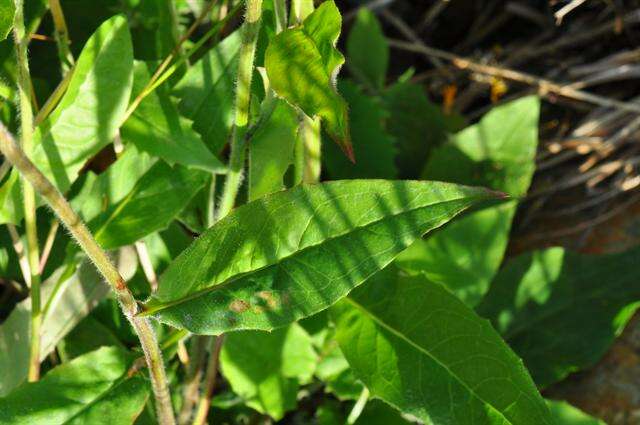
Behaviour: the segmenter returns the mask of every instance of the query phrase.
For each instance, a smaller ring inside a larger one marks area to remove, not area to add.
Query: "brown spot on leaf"
[[[277,302],[275,298],[272,293],[273,292],[267,291],[261,291],[256,294],[261,300],[263,300],[266,304],[265,308],[266,307],[270,309],[275,309],[277,306]]]
[[[230,310],[231,310],[237,313],[240,313],[244,312],[249,309],[249,303],[243,300],[237,299],[232,302],[231,302],[229,306]]]

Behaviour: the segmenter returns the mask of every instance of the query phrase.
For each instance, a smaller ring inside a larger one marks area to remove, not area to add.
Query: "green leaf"
[[[340,91],[348,102],[350,111],[351,133],[354,153],[357,159],[355,164],[347,160],[334,144],[323,143],[323,160],[330,176],[333,179],[376,178],[395,179],[398,175],[394,159],[396,155],[395,141],[386,131],[384,126],[389,114],[376,99],[365,95],[359,87],[348,81],[341,81],[339,85]]]
[[[192,197],[200,190],[208,178],[208,174],[202,171],[190,169],[177,165],[172,167],[163,162],[157,162],[145,173],[126,197],[93,220],[89,225],[94,234],[97,241],[104,249],[111,249],[132,243],[145,236],[159,230],[166,228],[174,217],[179,214]]]
[[[561,248],[526,253],[514,259],[496,276],[486,297],[478,307],[479,314],[490,319],[496,328],[515,351],[522,357],[538,385],[544,387],[561,380],[571,373],[594,365],[604,354],[638,307],[640,298],[640,288],[636,283],[639,277],[637,262],[640,248],[617,254],[595,256],[572,253]]]
[[[317,366],[316,375],[325,385],[325,390],[334,395],[340,400],[357,400],[363,389],[362,383],[358,381],[339,347],[333,335],[325,343],[321,352],[321,359]]]
[[[66,192],[77,177],[85,162],[107,145],[112,142],[121,123],[131,92],[133,72],[133,61],[131,41],[125,17],[115,16],[102,24],[87,42],[75,66],[68,88],[57,107],[51,114],[35,131],[33,151],[29,155],[34,163],[62,192]],[[22,215],[21,209],[4,203],[2,216],[3,221],[17,223]],[[9,190],[16,192],[8,198],[14,201],[20,198],[20,185],[14,182]],[[7,190],[6,183],[0,193]]]
[[[555,421],[555,425],[606,425],[604,422],[588,415],[577,408],[564,401],[545,400]]]
[[[137,22],[131,25],[135,57],[144,60],[159,60],[163,59],[170,54],[178,42],[178,34],[175,30],[174,19],[177,19],[174,2],[173,0],[138,0],[138,2],[124,2],[136,7],[128,11],[130,15],[135,17]]]
[[[485,190],[435,182],[414,182],[371,180],[351,180],[312,185],[302,185],[261,198],[238,208],[210,228],[177,258],[160,279],[159,289],[146,304],[146,314],[155,314],[160,321],[195,333],[216,334],[230,330],[253,329],[271,330],[327,308],[388,263],[419,236],[438,227],[472,204],[496,195]]]
[[[55,271],[42,285],[42,300],[50,300],[44,307],[46,311],[43,315],[40,358],[44,360],[54,349],[58,342],[68,334],[109,292],[109,288],[89,260],[74,258],[68,264]],[[2,374],[0,381],[0,396],[7,394],[27,379],[30,339],[31,298],[28,298],[19,303],[4,322],[0,326],[0,370]],[[136,256],[130,248],[118,252],[116,258],[119,270],[125,279],[132,277],[137,267]],[[76,270],[75,263],[80,263]]]
[[[14,0],[0,0],[0,41],[6,39],[13,26],[14,17],[15,13],[15,5]]]
[[[446,144],[434,151],[422,175],[425,179],[447,181],[463,184],[478,185],[505,192],[515,198],[523,197],[526,193],[535,169],[534,161],[538,138],[539,98],[530,96],[496,107],[478,123],[458,133]],[[490,283],[502,262],[518,200],[516,199],[468,214],[427,239],[419,241],[398,257],[397,265],[410,273],[423,272],[433,281],[444,284],[470,306],[476,305],[488,289]]]
[[[179,108],[180,112],[193,121],[193,128],[199,133],[210,150],[215,154],[219,154],[226,143],[234,120],[233,107],[233,96],[235,85],[234,75],[237,67],[240,45],[240,31],[236,31],[210,50],[192,66],[174,88],[173,93],[180,99]]]
[[[298,129],[298,115],[293,108],[281,100],[276,100],[277,104],[270,118],[263,127],[258,130],[251,140],[249,166],[249,199],[253,200],[280,190],[284,188],[283,178],[287,170],[293,161],[293,151]]]
[[[406,82],[396,84],[390,87],[384,92],[383,97],[385,108],[390,114],[387,123],[387,130],[397,142],[398,153],[397,158],[397,164],[400,174],[400,178],[415,178],[419,177],[430,152],[435,147],[443,143],[448,135],[447,118],[437,105],[430,102],[421,86]]]
[[[382,401],[376,400],[370,400],[367,404],[361,415],[355,423],[355,425],[408,425],[416,422],[410,422],[402,417],[400,413]]]
[[[382,31],[381,26],[375,15],[367,7],[362,7],[358,12],[353,26],[347,40],[347,64],[354,77],[370,88],[376,90],[380,90],[384,87],[387,71],[389,59],[389,48],[388,43]]]
[[[410,414],[427,423],[440,424],[502,424],[533,425],[552,424],[548,410],[520,360],[501,339],[488,322],[480,318],[441,285],[431,282],[423,276],[405,276],[392,266],[374,276],[368,284],[356,290],[332,310],[337,329],[337,337],[343,352],[354,372],[365,384],[373,396],[380,398],[405,413]]]
[[[135,359],[134,355],[114,347],[105,347],[57,367],[49,372],[38,382],[25,384],[4,398],[0,398],[0,424],[69,424],[102,423],[130,425],[141,412],[149,394],[149,386],[145,379],[139,377],[127,378],[127,371]]]
[[[301,26],[282,31],[271,41],[266,51],[265,66],[273,90],[287,101],[303,110],[305,114],[311,117],[319,116],[323,120],[325,130],[338,144],[353,162],[353,157],[348,119],[348,106],[336,90],[335,81],[339,68],[344,62],[344,57],[335,47],[341,28],[341,16],[334,2],[330,0],[323,3],[311,14],[306,18]]]
[[[159,86],[143,100],[123,126],[121,132],[122,137],[125,142],[132,142],[141,150],[161,158],[171,165],[175,163],[215,173],[224,173],[225,167],[208,149],[195,131],[191,127],[192,122],[180,116],[166,86]],[[135,66],[134,95],[142,91],[150,79],[150,73],[145,63],[137,62]]]
[[[313,349],[310,336],[297,323],[287,327],[278,329],[270,333],[255,331],[234,332],[226,336],[220,356],[220,364],[222,372],[234,391],[245,399],[247,405],[278,420],[282,418],[286,412],[295,408],[299,384],[308,382],[313,374],[317,360],[317,355]]]

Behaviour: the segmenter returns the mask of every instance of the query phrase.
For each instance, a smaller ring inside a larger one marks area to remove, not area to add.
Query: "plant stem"
[[[346,423],[350,425],[355,423],[360,416],[366,405],[369,398],[369,390],[365,387],[364,387],[359,397],[348,416]]]
[[[74,64],[74,59],[69,48],[70,44],[68,30],[62,9],[59,0],[49,0],[49,4],[55,29],[54,36],[56,43],[61,66],[62,75],[65,76]]]
[[[39,380],[40,371],[40,341],[41,317],[39,255],[36,220],[36,202],[34,188],[22,178],[24,216],[27,245],[27,256],[30,272],[31,287],[30,291],[32,308],[31,317],[30,350],[28,377],[30,382]],[[27,54],[27,48],[29,40],[25,30],[23,0],[15,0],[16,9],[14,25],[14,30],[18,76],[18,84],[20,111],[21,133],[21,142],[22,148],[28,154],[32,151],[33,128],[33,112],[31,103],[32,89]]]
[[[233,209],[242,179],[242,172],[244,167],[246,142],[244,135],[247,129],[249,118],[251,87],[254,65],[255,51],[261,23],[262,5],[262,0],[247,0],[246,18],[242,28],[242,43],[240,48],[236,90],[235,111],[235,121],[232,133],[231,151],[227,176],[220,206],[218,213],[218,218],[224,217]]]
[[[150,373],[152,385],[156,401],[157,413],[159,423],[163,425],[173,425],[175,422],[161,353],[155,337],[154,330],[146,318],[135,316],[138,312],[138,304],[115,266],[105,252],[98,244],[81,219],[73,210],[67,201],[57,189],[40,171],[29,159],[4,126],[0,122],[0,150],[14,166],[31,184],[46,201],[51,208],[56,214],[114,291],[123,312],[132,325],[140,341]]]
[[[204,390],[200,397],[198,408],[192,425],[200,425],[205,424],[209,409],[210,409],[212,395],[215,388],[220,351],[224,340],[224,335],[220,335],[213,338],[213,342],[205,376],[204,386]]]

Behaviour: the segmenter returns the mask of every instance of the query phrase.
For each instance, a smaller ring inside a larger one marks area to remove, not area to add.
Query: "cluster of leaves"
[[[211,202],[220,196],[226,146],[233,130],[235,77],[244,38],[238,29],[202,47],[188,41],[179,55],[195,54],[193,62],[147,93],[157,63],[174,49],[178,36],[176,17],[191,14],[189,2],[155,1],[95,2],[78,7],[63,1],[71,31],[87,41],[73,44],[77,58],[65,91],[52,112],[37,125],[32,161],[70,200],[102,247],[113,252],[121,272],[155,321],[167,364],[175,407],[181,407],[186,372],[176,352],[187,334],[226,335],[219,357],[223,380],[213,400],[212,423],[240,422],[259,413],[275,419],[324,424],[358,423],[513,424],[599,424],[566,403],[544,400],[538,391],[596,363],[636,310],[640,293],[633,284],[635,251],[600,257],[587,257],[557,248],[524,254],[501,267],[518,202],[527,192],[534,170],[540,100],[530,96],[496,107],[469,127],[462,117],[443,113],[407,75],[389,84],[389,48],[376,17],[365,8],[359,12],[345,42],[348,78],[336,78],[345,59],[335,47],[343,25],[334,2],[297,2],[300,21],[280,29],[276,0],[265,0],[256,58],[245,182],[240,200],[247,202],[211,226]],[[0,423],[153,423],[148,380],[137,365],[136,339],[95,270],[64,233],[59,231],[43,275],[44,312],[41,357],[49,370],[38,383],[25,383],[28,365],[30,300],[2,310],[6,317],[0,325]],[[19,114],[14,104],[16,74],[10,39],[0,43],[2,120],[15,129]],[[12,169],[0,183],[0,222],[20,226],[23,220],[19,173]],[[1,226],[0,275],[6,283],[23,279],[7,226]],[[153,293],[130,245],[143,242],[153,269],[162,274]],[[47,96],[60,78],[50,67],[48,73],[33,72],[36,95]],[[37,28],[46,8],[37,0],[27,1],[28,27]],[[0,38],[8,33],[11,4],[0,0]],[[110,153],[114,138],[124,147],[112,160],[89,166]],[[43,240],[51,214],[41,207],[37,212]],[[145,99],[131,112],[127,106],[142,93]]]

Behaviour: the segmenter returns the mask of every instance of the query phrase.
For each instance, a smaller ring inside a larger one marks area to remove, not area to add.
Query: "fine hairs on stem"
[[[3,124],[0,123],[0,150],[19,172],[42,197],[56,214],[111,287],[117,298],[124,314],[130,322],[140,341],[150,373],[151,381],[156,403],[158,422],[162,425],[174,425],[175,421],[161,351],[157,343],[154,331],[147,318],[135,316],[138,312],[138,304],[114,264],[105,252],[98,244],[78,215],[73,210],[65,198],[29,159]]]

